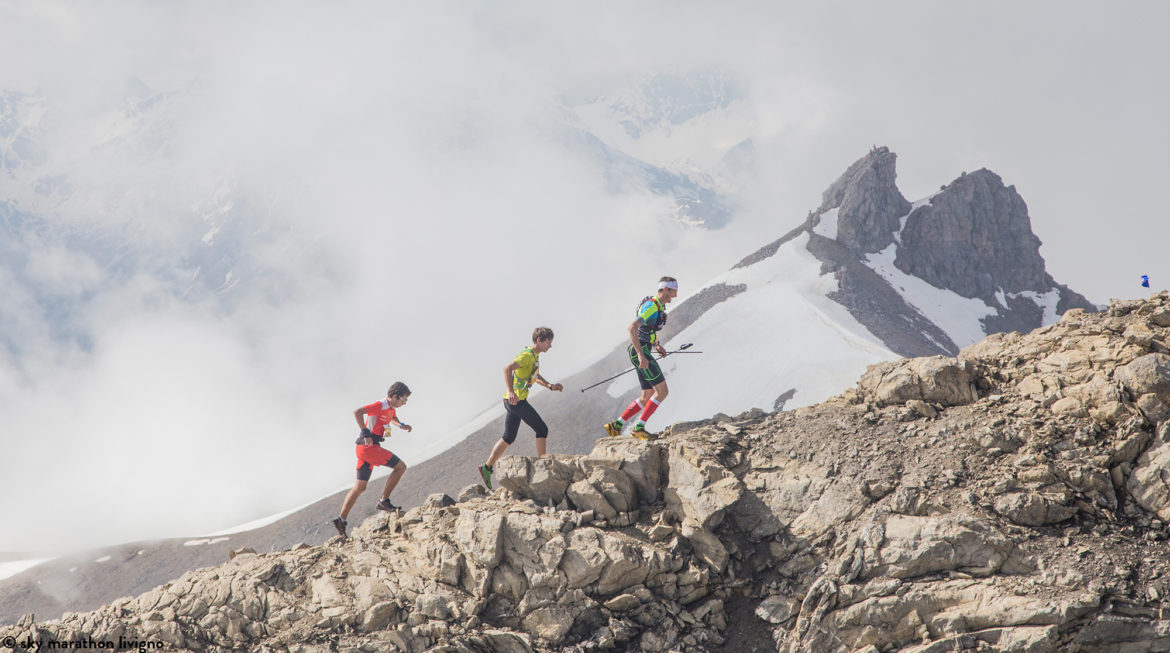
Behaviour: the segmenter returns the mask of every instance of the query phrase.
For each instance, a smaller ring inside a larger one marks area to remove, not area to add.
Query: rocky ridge
[[[219,567],[197,570],[135,598],[123,598],[94,611],[38,624],[32,614],[0,630],[0,637],[54,641],[139,639],[165,642],[169,649],[307,651],[755,650],[931,653],[945,651],[1157,651],[1170,649],[1170,621],[1163,601],[1170,592],[1170,559],[1165,556],[1170,498],[1170,293],[1143,301],[1115,302],[1103,313],[1067,312],[1059,322],[1027,334],[996,334],[951,356],[905,359],[871,367],[854,389],[817,406],[770,414],[760,411],[673,426],[660,441],[601,440],[589,455],[503,459],[498,468],[496,493],[469,486],[454,500],[441,494],[404,513],[367,519],[348,539],[261,555],[244,550]]]
[[[911,204],[896,187],[896,154],[885,147],[876,147],[854,163],[822,194],[822,203],[799,227],[742,260],[736,267],[747,267],[775,254],[782,244],[807,233],[809,252],[822,262],[824,273],[833,273],[839,288],[828,296],[844,308],[892,351],[904,356],[953,355],[972,341],[957,342],[917,309],[875,269],[874,260],[891,255],[895,269],[962,298],[979,299],[989,311],[980,321],[982,332],[1029,331],[1074,308],[1097,310],[1086,298],[1054,280],[1046,271],[1038,237],[1033,233],[1026,203],[1016,190],[987,168],[961,175],[929,197]],[[818,227],[826,220],[835,224],[828,234]]]

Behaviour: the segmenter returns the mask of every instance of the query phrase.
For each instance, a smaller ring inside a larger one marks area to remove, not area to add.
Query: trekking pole
[[[631,371],[638,369],[636,366],[611,376],[587,387],[581,389],[582,393],[590,389],[619,377]],[[692,343],[687,343],[680,346],[678,350],[669,351],[663,356],[660,359],[671,354],[678,353],[692,353],[699,354],[704,352],[698,351],[685,351],[694,345]]]

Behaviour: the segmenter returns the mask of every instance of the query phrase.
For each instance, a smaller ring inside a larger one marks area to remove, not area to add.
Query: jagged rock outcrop
[[[1157,651],[1170,649],[1170,620],[1162,602],[1170,592],[1170,560],[1164,554],[1170,505],[1170,293],[1146,301],[1116,302],[1104,313],[1069,312],[1057,323],[1028,334],[996,334],[951,357],[906,360],[874,366],[853,389],[821,405],[770,414],[760,411],[675,426],[658,442],[601,439],[588,456],[505,457],[497,467],[498,491],[469,487],[454,501],[440,495],[407,513],[370,517],[349,538],[264,555],[243,551],[219,567],[194,571],[143,595],[43,624],[29,616],[0,631],[0,641],[163,641],[170,650],[641,651],[936,652],[960,650],[1021,651]]]
[[[819,213],[838,208],[838,241],[859,255],[882,250],[893,242],[894,236],[900,229],[900,219],[909,212],[911,205],[896,187],[896,155],[884,147],[878,147],[850,166],[845,173],[824,192]]]
[[[969,342],[956,342],[911,305],[912,298],[903,297],[873,266],[873,255],[892,256],[895,269],[964,298],[977,298],[988,306],[989,314],[981,320],[983,333],[1032,330],[1071,309],[1097,310],[1086,298],[1058,283],[1047,273],[1025,202],[1013,186],[1005,186],[999,175],[985,169],[963,174],[930,197],[911,205],[896,188],[896,155],[884,147],[876,147],[852,165],[824,194],[822,205],[789,239],[802,231],[809,233],[808,249],[838,278],[839,290],[829,295],[894,351],[907,357],[938,353],[953,355]],[[836,235],[817,233],[822,220],[835,220]],[[767,253],[767,247],[748,259],[755,260]]]
[[[952,290],[964,297],[978,297],[992,304],[997,292],[1047,291],[1055,285],[1039,253],[1040,240],[1033,234],[1026,204],[1013,186],[1005,186],[999,176],[985,168],[969,174],[964,174],[909,214],[902,230],[895,264],[903,271],[923,279],[935,286]]]

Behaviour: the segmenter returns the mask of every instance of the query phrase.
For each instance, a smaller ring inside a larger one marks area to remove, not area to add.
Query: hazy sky
[[[678,276],[685,294],[799,223],[843,170],[876,143],[899,153],[899,188],[915,201],[964,172],[987,166],[1024,196],[1051,275],[1096,302],[1146,295],[1137,278],[1148,273],[1156,290],[1170,286],[1170,217],[1159,199],[1166,178],[1170,6],[1162,2],[1050,2],[592,3],[569,6],[544,3],[0,2],[0,88],[42,99],[46,167],[67,174],[75,194],[51,210],[53,221],[118,230],[160,260],[129,278],[117,278],[75,250],[52,244],[31,248],[27,272],[73,305],[82,342],[66,345],[45,335],[52,319],[11,279],[0,279],[0,327],[26,344],[0,360],[0,524],[0,551],[45,549],[214,530],[281,510],[352,483],[353,408],[379,398],[391,382],[404,379],[416,392],[401,413],[417,430],[390,440],[396,452],[415,463],[445,434],[500,399],[503,367],[539,324],[554,327],[558,338],[541,365],[550,380],[580,368],[621,340],[631,306],[663,273]],[[758,166],[730,228],[709,233],[672,224],[666,201],[643,192],[610,188],[596,164],[556,135],[561,103],[583,102],[658,73],[717,69],[742,86]],[[167,257],[195,214],[214,217],[229,201],[262,217],[249,257],[258,268],[291,282],[286,292],[177,297]],[[151,141],[120,112],[134,79],[166,97],[165,147]],[[0,173],[0,199],[30,207],[28,181]]]

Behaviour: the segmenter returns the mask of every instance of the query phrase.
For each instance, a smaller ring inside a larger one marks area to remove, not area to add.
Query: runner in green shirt
[[[631,430],[630,436],[641,439],[654,439],[655,435],[646,430],[645,423],[667,396],[669,391],[661,368],[652,357],[652,347],[661,357],[666,355],[666,351],[658,341],[657,332],[662,329],[666,322],[665,304],[669,303],[678,295],[678,281],[668,276],[660,279],[655,295],[644,299],[640,304],[635,319],[628,328],[629,341],[628,352],[631,362],[635,365],[642,393],[639,398],[634,400],[617,419],[604,425],[604,429],[609,436],[620,436],[627,421],[640,411],[641,415]]]

